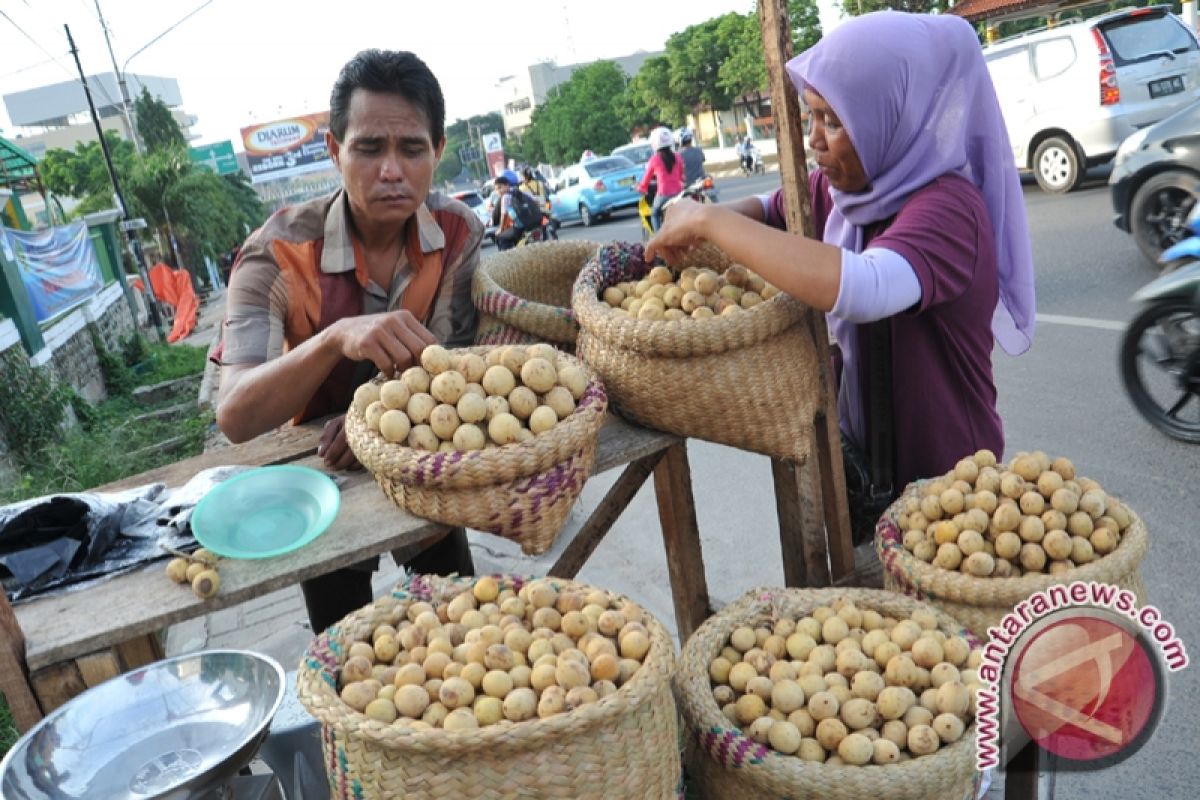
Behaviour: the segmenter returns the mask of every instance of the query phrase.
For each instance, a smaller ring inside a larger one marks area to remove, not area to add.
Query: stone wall
[[[115,353],[121,353],[122,340],[130,335],[134,329],[132,316],[118,284],[112,283],[88,302],[65,316],[43,333],[47,348],[33,358],[33,362],[38,365],[48,361],[59,380],[71,386],[83,397],[93,403],[100,402],[107,397],[101,365],[93,340],[93,334],[97,335],[105,348]]]
[[[25,352],[21,344],[15,326],[11,320],[2,320],[0,324],[0,362],[12,359],[25,359]],[[14,462],[10,456],[8,445],[4,440],[3,431],[0,429],[0,485],[9,486],[16,481],[18,476]],[[0,369],[0,375],[7,371]]]

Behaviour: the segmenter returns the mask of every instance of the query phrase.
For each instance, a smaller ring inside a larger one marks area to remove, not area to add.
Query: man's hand
[[[651,262],[659,255],[670,264],[676,263],[694,247],[704,240],[703,232],[709,223],[702,222],[706,214],[716,210],[716,206],[701,204],[689,198],[679,200],[668,207],[664,223],[657,233],[648,242],[645,249],[645,259],[647,263]]]
[[[322,457],[326,466],[336,470],[356,470],[362,468],[347,442],[344,427],[344,415],[340,415],[329,420],[325,425],[317,450],[317,455]]]
[[[344,318],[329,328],[343,355],[355,361],[371,360],[386,376],[390,377],[419,362],[420,354],[426,346],[436,343],[436,338],[406,309],[393,312]]]

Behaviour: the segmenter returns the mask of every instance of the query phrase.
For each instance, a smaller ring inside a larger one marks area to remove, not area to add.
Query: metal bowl
[[[3,800],[66,799],[110,800],[197,797],[228,780],[253,758],[283,698],[286,684],[282,667],[270,657],[246,651],[214,650],[168,659],[119,676],[85,692],[50,714],[19,740],[0,764],[0,796]]]

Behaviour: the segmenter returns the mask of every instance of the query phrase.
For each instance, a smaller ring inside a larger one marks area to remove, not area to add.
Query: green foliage
[[[135,122],[139,137],[149,153],[178,148],[186,148],[186,140],[179,125],[165,104],[151,95],[144,86],[141,94],[134,103]]]
[[[136,378],[123,356],[109,350],[96,332],[92,330],[91,335],[93,346],[96,353],[107,392],[111,396],[128,395],[135,386]]]
[[[740,16],[733,12],[687,28],[670,36],[666,46],[666,56],[670,63],[669,86],[678,103],[693,111],[726,108],[731,104],[731,97],[720,81],[720,67],[729,57],[732,44],[727,32],[732,24],[727,18]]]
[[[11,747],[15,744],[19,737],[19,734],[14,723],[7,703],[2,695],[0,695],[0,759],[4,756]]]
[[[0,430],[13,455],[19,463],[26,464],[35,459],[42,448],[58,440],[68,398],[63,389],[44,372],[33,367],[21,354],[11,352],[0,356],[0,407],[4,410],[0,417]]]
[[[40,164],[41,174],[48,188],[53,194],[83,199],[97,194],[107,199],[106,209],[112,205],[112,188],[99,141],[78,143],[73,151],[55,149],[48,150]],[[110,129],[104,133],[119,177],[130,174],[137,158],[134,146]]]
[[[476,115],[464,120],[457,120],[446,128],[446,145],[442,159],[435,173],[435,180],[439,182],[453,181],[466,169],[473,177],[480,178],[484,173],[484,166],[482,160],[471,163],[464,163],[460,157],[460,149],[469,145],[480,149],[479,132],[503,131],[503,118],[498,112]],[[511,155],[511,141],[506,143],[506,155]]]
[[[944,0],[838,0],[838,8],[847,15],[856,16],[882,10],[894,10],[913,13],[939,13],[949,9],[949,3]]]
[[[686,116],[687,109],[672,92],[670,86],[670,60],[665,56],[657,56],[645,60],[638,72],[627,84],[621,95],[614,99],[613,110],[628,132],[639,127],[651,127],[665,120],[681,120]]]
[[[568,81],[552,89],[546,103],[534,110],[532,126],[537,132],[533,141],[541,155],[556,163],[574,163],[585,148],[598,153],[605,153],[628,141],[628,133],[612,112],[614,102],[625,90],[625,75],[613,61],[600,61],[578,69]]]
[[[138,374],[135,386],[150,385],[187,376],[197,375],[203,372],[206,366],[207,351],[205,347],[178,344],[152,343],[142,360],[149,360],[149,369]]]

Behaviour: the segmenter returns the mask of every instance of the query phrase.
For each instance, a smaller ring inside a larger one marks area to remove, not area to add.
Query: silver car
[[[1088,167],[1110,161],[1122,141],[1132,133],[1155,123],[1200,97],[1200,46],[1195,35],[1165,5],[1123,10],[1026,33],[988,45],[983,52],[998,95],[1018,168],[1032,171],[1043,191],[1065,193],[1080,185]]]

